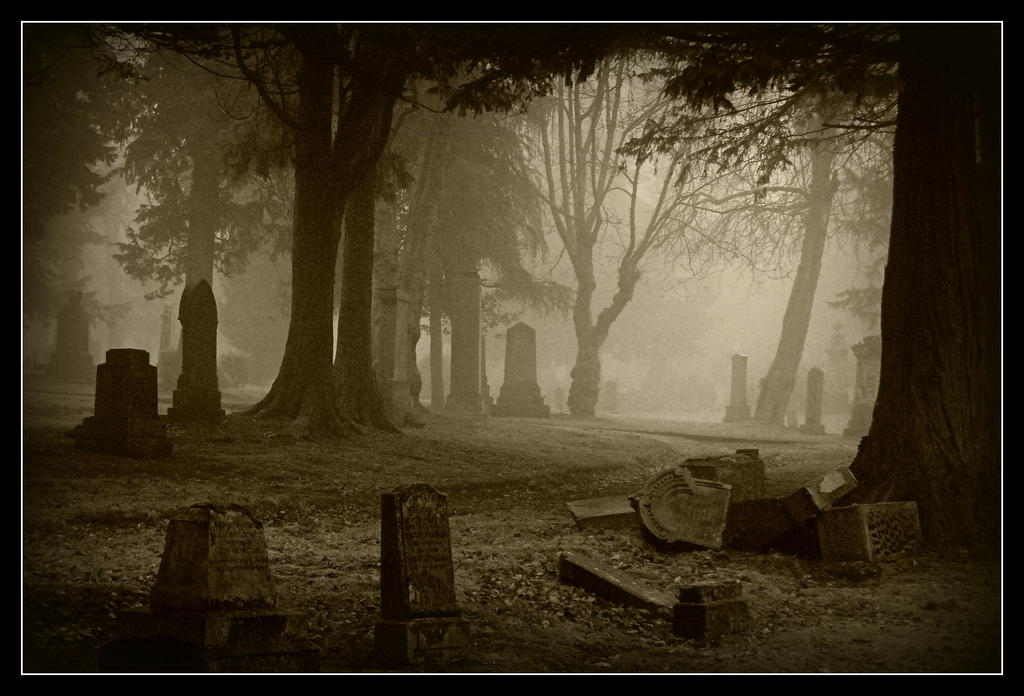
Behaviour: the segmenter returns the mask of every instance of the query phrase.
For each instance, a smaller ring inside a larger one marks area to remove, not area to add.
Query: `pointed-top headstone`
[[[524,322],[519,322],[508,329],[506,333],[506,349],[504,373],[504,380],[499,396],[491,414],[495,416],[515,416],[547,418],[550,414],[550,408],[544,404],[537,381],[536,354],[536,331]]]

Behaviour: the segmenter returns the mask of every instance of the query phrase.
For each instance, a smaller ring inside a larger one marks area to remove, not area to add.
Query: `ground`
[[[653,548],[635,531],[580,532],[568,511],[567,501],[638,492],[650,477],[684,460],[758,447],[766,466],[768,496],[780,496],[853,459],[858,440],[837,435],[810,436],[752,425],[623,418],[469,419],[429,414],[424,429],[322,442],[294,441],[280,427],[247,419],[237,413],[262,394],[250,390],[224,391],[224,406],[231,414],[223,426],[169,430],[174,454],[168,461],[142,460],[78,451],[64,433],[94,411],[91,387],[25,375],[23,390],[22,513],[22,673],[97,672],[99,646],[114,638],[118,611],[147,606],[170,517],[197,502],[241,503],[263,521],[279,607],[308,613],[310,637],[320,646],[323,672],[584,673],[1002,673],[1002,582],[1001,559],[922,555],[886,564],[826,563],[814,552],[705,550],[669,552]],[[373,661],[373,626],[379,618],[380,495],[401,485],[425,481],[448,495],[457,598],[470,625],[472,646],[463,658],[443,666],[384,669]],[[677,638],[665,616],[613,604],[558,580],[558,557],[563,551],[588,554],[662,589],[699,580],[740,579],[752,620],[749,632],[706,643]],[[170,401],[161,395],[161,413]]]

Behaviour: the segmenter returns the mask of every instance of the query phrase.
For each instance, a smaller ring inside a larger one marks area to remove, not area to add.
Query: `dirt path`
[[[92,392],[86,387],[29,382],[23,403],[23,672],[95,672],[99,645],[113,638],[117,611],[146,605],[163,547],[167,519],[192,504],[205,501],[235,502],[250,508],[264,523],[279,605],[309,613],[311,637],[320,645],[323,672],[380,672],[372,656],[372,632],[379,615],[379,494],[413,482],[428,482],[449,496],[457,596],[471,625],[473,647],[466,657],[442,669],[455,673],[640,672],[999,672],[1002,668],[1001,566],[998,561],[921,556],[889,564],[825,564],[819,559],[772,552],[705,551],[665,554],[650,547],[634,531],[583,533],[577,529],[564,503],[572,500],[637,492],[650,477],[686,458],[730,453],[741,447],[758,447],[766,464],[768,495],[783,495],[831,468],[851,462],[857,441],[836,436],[817,437],[713,423],[674,423],[629,419],[585,421],[430,417],[425,429],[322,443],[294,441],[274,427],[233,417],[222,428],[171,430],[175,456],[169,461],[136,460],[76,451],[63,433],[92,411]],[[590,554],[664,589],[699,579],[740,579],[752,618],[751,631],[706,644],[676,638],[666,617],[614,605],[558,580],[557,560],[562,551]],[[245,394],[225,394],[225,406],[232,411],[247,403]]]

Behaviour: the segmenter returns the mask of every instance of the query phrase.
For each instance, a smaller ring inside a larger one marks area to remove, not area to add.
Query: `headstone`
[[[726,409],[726,415],[722,422],[726,423],[750,420],[750,407],[747,401],[747,355],[735,354],[731,360],[731,381],[730,402]]]
[[[83,294],[78,291],[70,291],[68,295],[67,302],[63,309],[58,313],[55,350],[52,355],[47,371],[48,376],[57,379],[92,381],[96,376],[96,368],[89,350],[89,329],[90,319],[82,303]]]
[[[462,617],[456,599],[446,496],[427,484],[416,484],[382,495],[381,536],[381,619],[375,626],[375,656],[382,663],[442,662],[461,656],[468,645],[468,622]]]
[[[870,429],[879,382],[881,351],[881,336],[867,336],[858,344],[852,347],[856,360],[856,372],[853,405],[849,421],[843,432],[844,436],[854,436],[859,437],[867,435]]]
[[[823,559],[830,562],[839,561],[889,562],[920,553],[922,546],[922,537],[916,502],[892,502],[836,507],[823,511],[818,518],[818,534]]]
[[[106,362],[96,367],[96,382],[94,415],[85,418],[81,424],[66,434],[73,439],[78,449],[115,454],[136,458],[160,459],[170,456],[172,447],[166,433],[166,422],[158,415],[157,368],[149,364],[149,352],[138,349],[111,349],[106,352]]]
[[[805,411],[805,424],[799,429],[804,433],[818,435],[825,434],[825,428],[821,421],[822,411],[823,388],[824,376],[820,368],[814,367],[809,370],[807,380],[807,391]]]
[[[566,504],[579,530],[596,529],[623,529],[638,528],[640,524],[636,511],[632,506],[628,496],[624,495],[574,501]]]
[[[221,395],[219,389],[217,371],[217,328],[218,322],[216,301],[209,283],[205,279],[183,290],[179,307],[179,320],[182,324],[181,335],[181,369],[176,388],[173,393],[173,406],[168,409],[167,416],[172,421],[199,423],[220,423],[224,418],[225,413],[221,406]]]
[[[100,672],[319,672],[319,651],[306,640],[306,616],[300,613],[275,609],[277,599],[270,570],[263,526],[246,508],[235,505],[198,504],[169,522],[163,556],[150,596],[150,608],[119,613],[116,640],[100,648]]]
[[[653,477],[635,498],[638,513],[644,529],[658,541],[670,544],[682,543],[717,549],[721,546],[728,513],[731,486],[713,481],[695,479],[686,467],[674,467]]]
[[[559,577],[561,582],[580,587],[602,598],[620,605],[666,613],[671,610],[672,602],[671,595],[648,585],[638,578],[580,553],[561,553],[559,559]]]
[[[763,498],[765,494],[765,480],[764,463],[759,457],[758,449],[737,450],[735,455],[724,455],[715,457],[687,459],[683,465],[697,479],[716,481],[731,486],[730,506],[747,500]]]
[[[451,349],[450,392],[446,404],[447,411],[477,414],[484,414],[481,392],[480,373],[480,353],[481,291],[479,274],[475,271],[453,271],[450,286],[452,309],[450,316],[451,322]]]
[[[745,601],[742,597],[742,587],[739,580],[708,581],[683,587],[679,589],[679,601],[673,608],[673,635],[686,639],[702,641],[714,640],[724,635],[745,632],[749,627],[749,610]]]
[[[550,408],[544,403],[537,380],[536,353],[536,331],[522,321],[507,329],[506,338],[506,347],[504,371],[504,381],[498,398],[491,414],[495,416],[512,416],[546,418],[550,416]]]
[[[171,306],[166,305],[162,314],[160,342],[158,358],[159,374],[159,387],[164,390],[173,390],[181,371],[181,358],[180,343],[174,342],[173,310]]]

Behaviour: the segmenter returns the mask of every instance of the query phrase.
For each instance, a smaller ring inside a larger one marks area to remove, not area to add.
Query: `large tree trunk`
[[[831,170],[836,154],[827,142],[819,142],[812,146],[811,179],[808,189],[808,209],[804,216],[804,234],[799,265],[784,316],[780,339],[774,359],[760,386],[755,412],[755,419],[774,425],[784,426],[787,408],[794,388],[810,322],[816,289],[820,275],[827,234],[828,217],[836,187]]]
[[[870,432],[863,440],[851,469],[861,482],[852,499],[856,501],[917,501],[926,545],[939,550],[978,547],[999,548],[1001,509],[999,290],[999,230],[992,168],[998,152],[988,150],[985,134],[992,133],[999,94],[977,78],[999,73],[999,26],[911,25],[900,27],[900,75],[902,82],[894,154],[894,206],[881,313],[882,348],[880,382]]]

